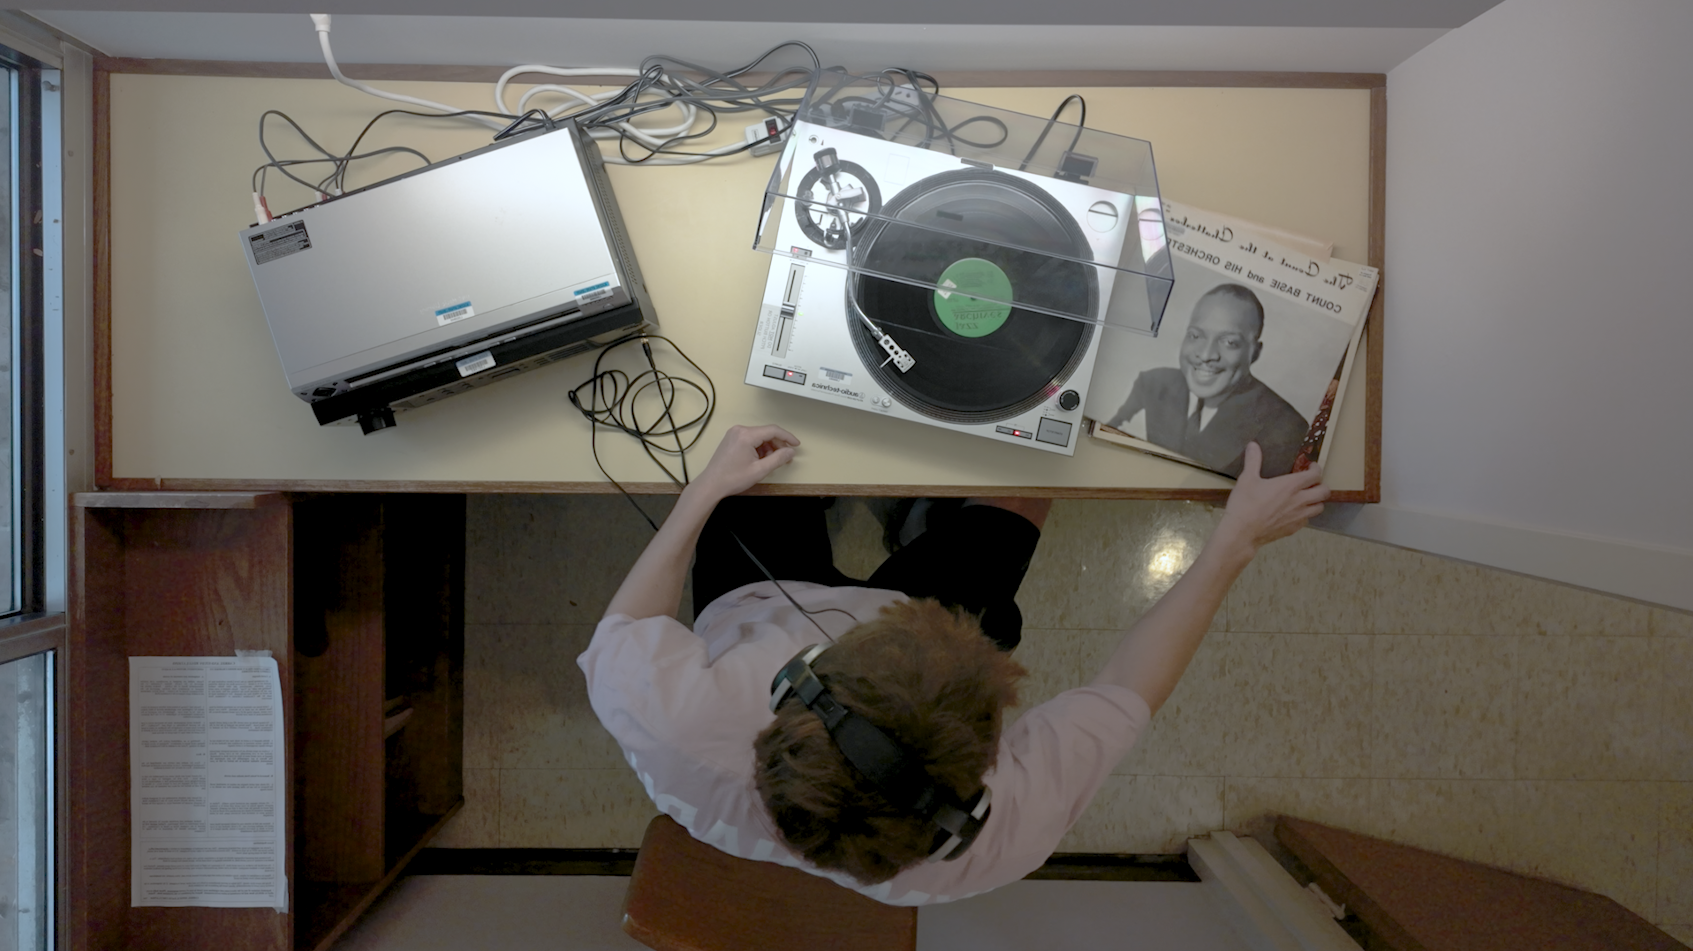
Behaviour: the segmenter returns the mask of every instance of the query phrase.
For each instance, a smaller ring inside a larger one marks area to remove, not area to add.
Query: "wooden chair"
[[[693,839],[684,828],[664,814],[650,822],[637,857],[625,899],[622,925],[624,932],[657,951],[915,951],[917,908],[885,905],[820,877],[773,863],[740,859]]]

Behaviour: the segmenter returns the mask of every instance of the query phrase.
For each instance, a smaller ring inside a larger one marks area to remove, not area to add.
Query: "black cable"
[[[514,119],[505,127],[492,137],[496,143],[518,134],[533,131],[535,127],[543,128],[548,131],[554,131],[557,127],[555,120],[543,110],[537,109],[529,109]],[[526,123],[534,123],[530,128],[520,128]]]
[[[401,145],[359,153],[364,138],[383,117],[399,114],[426,118],[491,117],[510,123],[494,136],[495,142],[538,125],[550,128],[560,122],[575,122],[586,131],[615,129],[621,160],[638,166],[659,159],[704,160],[743,154],[764,143],[740,143],[728,148],[705,151],[688,150],[688,144],[713,135],[723,114],[754,112],[779,118],[790,128],[801,105],[826,103],[845,85],[861,79],[839,67],[823,68],[815,50],[803,42],[789,41],[775,45],[743,65],[722,72],[668,55],[648,56],[641,64],[642,73],[611,97],[555,116],[542,109],[527,109],[521,117],[482,109],[440,113],[401,109],[387,110],[370,119],[345,153],[334,153],[313,139],[288,115],[271,109],[260,120],[260,145],[269,161],[254,171],[254,190],[263,198],[266,172],[270,169],[319,194],[345,194],[348,169],[357,161],[404,152],[430,164],[421,152]],[[955,154],[959,144],[976,149],[993,149],[1009,136],[1004,124],[991,116],[974,116],[957,125],[947,125],[934,103],[941,85],[929,74],[906,68],[892,68],[874,76],[884,110],[924,125],[923,147],[942,139]],[[640,116],[684,105],[706,114],[706,127],[670,136],[655,144],[630,125]],[[279,160],[266,142],[266,120],[273,114],[287,122],[321,158]],[[752,87],[741,78],[788,48],[802,52],[809,63],[782,67]],[[986,122],[1001,130],[998,142],[977,142],[958,134],[967,125]],[[331,172],[315,183],[293,173],[292,167],[314,163],[331,165]],[[900,78],[915,92],[916,103],[891,101]],[[831,84],[820,97],[817,88],[827,78]]]
[[[747,64],[727,72],[719,72],[664,55],[648,57],[642,64],[642,75],[610,99],[556,117],[560,120],[575,121],[585,129],[618,128],[620,157],[632,164],[641,164],[661,155],[696,158],[724,157],[748,151],[755,143],[717,152],[683,152],[675,145],[710,135],[718,125],[718,113],[757,111],[780,117],[790,115],[802,100],[787,99],[771,100],[769,96],[809,85],[820,66],[814,50],[797,40],[776,45]],[[632,158],[626,146],[632,135],[622,126],[638,116],[683,104],[693,106],[711,117],[707,129],[674,136],[655,147],[636,141],[648,154]],[[735,79],[789,45],[804,50],[812,62],[812,67],[786,67],[761,86],[752,89]],[[706,75],[704,84],[669,72],[663,65],[666,61]],[[666,94],[659,99],[639,102],[641,94],[656,89]]]
[[[659,526],[607,470],[597,453],[597,433],[601,427],[617,430],[638,440],[644,451],[677,487],[686,486],[688,479],[685,453],[695,445],[712,418],[716,405],[715,385],[707,373],[668,337],[638,332],[616,339],[601,349],[594,362],[592,377],[567,392],[568,401],[591,423],[591,452],[601,473],[629,502],[656,531]],[[604,359],[618,349],[639,342],[647,356],[649,369],[633,376],[619,368],[603,369]],[[703,384],[659,370],[650,350],[653,340],[670,347],[703,380]],[[678,388],[698,394],[704,405],[696,415],[677,421],[675,411]],[[637,405],[642,395],[651,391],[659,398],[661,410],[650,423],[642,423]],[[679,456],[681,464],[680,476],[660,459],[660,454]],[[674,450],[658,441],[666,439],[675,439]]]
[[[827,613],[841,613],[852,619],[855,625],[859,622],[856,616],[843,609],[827,608],[814,612],[803,607],[796,600],[753,553],[749,547],[731,530],[729,535],[734,539],[745,554],[766,578],[771,581],[789,602],[827,638],[833,643],[836,639],[826,631],[813,615]]]
[[[356,137],[346,153],[332,153],[306,133],[298,123],[285,113],[272,109],[262,113],[259,122],[259,144],[268,161],[254,170],[254,191],[262,198],[264,194],[264,173],[272,167],[291,180],[319,194],[331,191],[344,192],[346,172],[353,162],[387,154],[404,153],[416,156],[427,166],[432,163],[421,151],[405,146],[391,146],[362,153],[356,150],[378,121],[390,115],[408,115],[423,118],[456,118],[466,116],[482,116],[506,119],[512,123],[501,134],[508,134],[526,120],[551,123],[544,115],[538,120],[529,115],[515,116],[484,110],[465,110],[449,113],[436,113],[402,109],[390,109],[379,113],[370,119]],[[284,121],[323,158],[278,160],[270,148],[266,138],[266,121],[273,114]],[[315,183],[300,178],[288,170],[291,166],[327,163],[335,165],[333,171],[326,177]]]
[[[707,158],[724,157],[748,151],[759,143],[750,143],[727,150],[704,153],[679,151],[675,144],[708,136],[718,126],[718,112],[731,113],[757,111],[780,117],[785,117],[783,106],[797,107],[802,100],[768,100],[772,94],[797,89],[803,82],[785,78],[796,74],[802,77],[808,92],[820,66],[816,53],[805,43],[790,41],[773,47],[745,65],[726,72],[719,72],[666,55],[651,56],[642,62],[643,80],[651,76],[651,86],[663,87],[672,98],[640,104],[616,116],[597,115],[590,121],[594,127],[609,126],[624,122],[635,115],[683,103],[694,106],[710,115],[710,123],[705,130],[675,136],[655,147],[637,143],[649,153],[641,158],[632,158],[625,147],[630,137],[625,130],[619,130],[619,154],[627,163],[640,164],[660,155]],[[804,50],[812,62],[812,68],[786,67],[761,86],[750,89],[736,79],[789,45]],[[704,74],[708,80],[703,84],[669,72],[662,67],[665,61]]]
[[[672,341],[665,337],[637,332],[618,339],[605,346],[596,358],[592,376],[567,393],[568,400],[590,423],[591,453],[602,474],[630,503],[656,533],[660,526],[606,469],[597,452],[597,434],[600,427],[616,429],[637,439],[654,463],[680,488],[690,483],[685,453],[697,443],[714,414],[716,401],[714,384],[707,373]],[[857,617],[842,609],[809,610],[803,607],[759,560],[741,538],[731,530],[730,535],[761,573],[832,643],[834,639],[815,618],[818,613],[842,613],[858,624]],[[704,380],[704,386],[658,369],[650,342],[656,340],[668,345]],[[632,377],[620,369],[601,369],[605,357],[615,349],[639,342],[649,370]],[[678,383],[702,395],[706,406],[696,415],[678,423],[675,416],[675,388]],[[657,388],[661,407],[660,418],[645,426],[640,422],[635,406],[641,393],[650,388]],[[654,450],[679,457],[681,470],[680,477],[654,454]],[[667,437],[674,440],[675,450],[656,443]],[[591,391],[589,406],[582,405],[583,390]]]
[[[1061,114],[1071,101],[1078,103],[1080,113],[1074,136],[1066,154],[1073,152],[1086,125],[1086,107],[1085,100],[1080,94],[1071,94],[1062,101],[1047,122],[1039,136],[1018,168],[1019,171],[1024,171],[1032,160]]]

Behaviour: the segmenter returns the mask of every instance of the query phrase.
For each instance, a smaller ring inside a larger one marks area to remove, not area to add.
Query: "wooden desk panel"
[[[263,109],[283,109],[332,149],[343,146],[383,103],[328,80],[103,73],[108,183],[98,188],[112,250],[101,258],[98,373],[99,482],[105,488],[489,491],[610,491],[588,452],[588,426],[565,401],[565,391],[587,377],[589,359],[566,361],[424,409],[401,413],[398,428],[365,438],[354,425],[320,428],[285,385],[235,234],[252,220],[249,174],[262,159],[254,134]],[[1083,440],[1073,460],[752,388],[741,383],[769,258],[750,249],[755,215],[773,158],[676,168],[612,168],[613,181],[664,332],[711,372],[719,397],[718,413],[696,456],[700,466],[722,430],[734,422],[777,421],[805,443],[798,462],[778,473],[772,491],[874,494],[960,494],[989,487],[1000,493],[1109,497],[1221,498],[1229,481],[1140,454]],[[1380,163],[1385,99],[1378,88],[1277,88],[1261,74],[1241,75],[1242,87],[1085,87],[1091,126],[1152,140],[1165,196],[1334,240],[1338,256],[1381,264]],[[1349,501],[1373,500],[1379,488],[1379,358],[1354,375],[1335,433],[1328,480]],[[411,144],[437,159],[486,142],[477,128],[403,117],[375,142]],[[672,491],[636,445],[618,434],[601,433],[600,453],[609,471],[635,491]],[[1043,115],[1074,86],[947,88],[951,95]],[[491,107],[490,86],[479,83],[389,82],[390,88],[475,109]],[[272,207],[281,210],[310,200],[296,186],[272,186]],[[367,182],[407,167],[399,159],[361,172]],[[272,145],[301,155],[278,125]],[[1379,347],[1379,295],[1369,344]]]

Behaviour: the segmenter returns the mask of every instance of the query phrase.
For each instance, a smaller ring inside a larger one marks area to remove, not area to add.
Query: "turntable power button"
[[[1065,391],[1059,396],[1058,403],[1060,408],[1066,411],[1070,411],[1076,409],[1080,403],[1080,394],[1074,389]]]

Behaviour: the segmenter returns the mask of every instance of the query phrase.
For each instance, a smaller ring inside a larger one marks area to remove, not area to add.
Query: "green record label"
[[[1012,285],[1004,271],[992,262],[974,257],[957,260],[944,271],[933,296],[936,312],[944,327],[959,335],[972,338],[986,336],[998,330],[1010,316],[1012,306],[1001,302],[1012,299]]]

